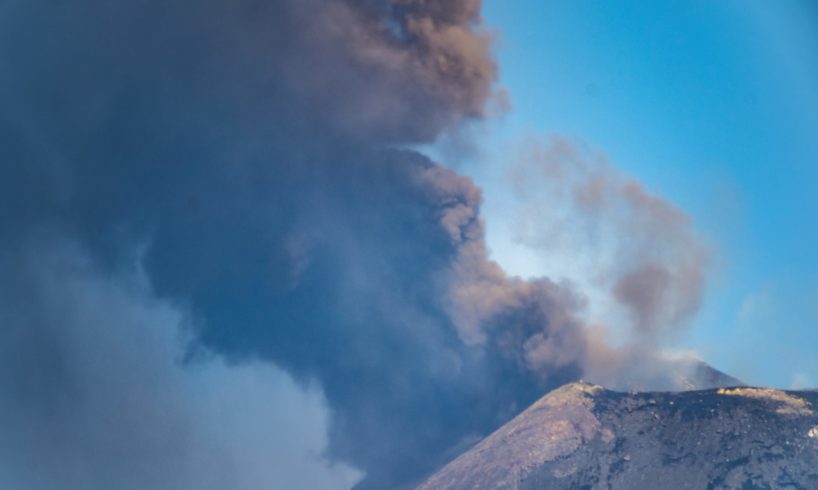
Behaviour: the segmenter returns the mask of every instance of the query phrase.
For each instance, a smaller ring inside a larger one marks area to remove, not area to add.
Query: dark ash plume
[[[125,1],[80,0],[73,2],[14,2],[3,5],[0,38],[0,229],[5,268],[22,256],[34,262],[53,253],[48,246],[27,249],[42,236],[71,241],[104,277],[131,267],[136,254],[154,300],[178,307],[191,338],[190,358],[214,354],[232,364],[273,363],[305,385],[320,386],[330,411],[327,455],[367,473],[359,488],[396,488],[411,484],[558,384],[579,378],[592,350],[579,320],[585,299],[568,288],[545,279],[526,281],[509,277],[488,258],[479,210],[482,195],[471,181],[400,145],[430,141],[466,120],[482,117],[493,100],[496,69],[477,0],[285,0]],[[28,275],[4,275],[0,287],[18,293],[15,301],[44,309],[34,335],[17,335],[28,323],[17,312],[4,317],[3,345],[26,354],[9,372],[36,372],[45,394],[73,388],[122,396],[114,380],[102,385],[58,368],[63,344],[76,341],[73,323],[115,321],[116,312],[99,320],[68,308],[54,312],[53,291],[43,300],[35,289],[18,288]],[[195,480],[172,478],[169,471],[141,479],[157,455],[190,451],[162,438],[134,439],[138,452],[124,436],[121,448],[135,464],[113,468],[105,480],[87,480],[75,488],[111,488],[121,481],[140,482],[143,489],[202,488]],[[33,416],[30,426],[103,414],[35,397],[21,407]],[[662,278],[647,271],[621,283],[622,301],[651,313],[652,299],[638,296],[643,284]],[[94,454],[108,453],[105,443],[69,429],[48,434],[55,446],[81,445]],[[184,419],[163,412],[138,430],[175,433]],[[221,488],[265,488],[265,482],[227,480]],[[151,404],[150,375],[145,390],[134,393],[136,407]],[[50,284],[68,286],[70,281],[58,267]],[[236,444],[217,448],[235,459],[243,456]],[[191,459],[188,465],[207,467],[212,459]],[[4,402],[19,399],[16,391],[3,391]],[[47,459],[38,472],[61,468]],[[0,426],[7,427],[15,418],[3,417]],[[112,378],[131,376],[126,368]]]
[[[481,117],[491,97],[496,68],[489,52],[490,36],[480,24],[479,2],[301,0],[297,1],[107,2],[89,0],[67,4],[19,3],[5,5],[0,89],[3,166],[0,228],[6,249],[25,247],[38,233],[69,238],[103,270],[120,271],[139,252],[147,280],[160,299],[184,306],[195,353],[212,351],[232,363],[272,362],[305,383],[318,383],[331,412],[328,455],[367,472],[360,488],[392,488],[414,481],[468,443],[491,430],[553,386],[578,377],[585,343],[573,317],[582,300],[548,280],[526,282],[507,278],[487,257],[479,211],[481,195],[473,183],[413,152],[388,149],[390,145],[429,141],[463,119]],[[67,341],[56,335],[45,344],[15,337],[16,347],[32,350],[32,362],[50,362],[47,346]],[[54,433],[55,444],[97,442]],[[186,488],[187,482],[156,482],[144,488]],[[71,381],[50,373],[47,382],[58,390]],[[167,449],[164,440],[155,440],[147,451]],[[134,478],[124,469],[109,480]]]

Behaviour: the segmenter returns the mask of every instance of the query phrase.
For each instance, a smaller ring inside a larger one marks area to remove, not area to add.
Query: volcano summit
[[[666,392],[620,393],[587,383],[573,383],[553,391],[423,483],[418,490],[502,489],[507,490],[574,489],[768,489],[773,488],[818,489],[818,391],[782,391],[764,388],[734,387],[672,393]]]

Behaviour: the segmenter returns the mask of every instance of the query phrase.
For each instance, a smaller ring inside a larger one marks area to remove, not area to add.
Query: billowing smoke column
[[[491,37],[481,26],[479,0],[235,0],[114,2],[85,0],[63,3],[37,1],[4,3],[0,31],[0,214],[3,320],[2,343],[20,355],[4,357],[3,371],[28,378],[42,390],[26,398],[17,383],[2,384],[6,401],[43,409],[42,420],[72,420],[74,406],[48,394],[69,389],[84,393],[118,389],[113,383],[84,386],[75,361],[63,354],[75,322],[116,322],[116,313],[74,319],[71,307],[51,313],[65,271],[52,269],[49,289],[36,286],[46,261],[69,243],[104,277],[115,277],[137,263],[157,300],[169,302],[185,313],[191,360],[214,354],[230,363],[271,362],[305,384],[320,386],[330,410],[328,455],[366,472],[360,488],[395,488],[415,481],[554,386],[580,376],[589,352],[585,333],[577,318],[585,300],[570,290],[545,279],[531,281],[509,278],[488,258],[479,211],[481,194],[472,182],[401,146],[429,141],[466,120],[482,117],[493,100],[496,68],[489,52]],[[186,482],[141,478],[137,463],[105,481],[129,480],[139,488],[185,488]],[[90,453],[99,452],[98,440],[54,430],[54,446],[78,444]],[[140,453],[123,441],[123,453],[136,459],[167,441],[136,438]],[[138,407],[151,397],[149,390],[132,394]],[[34,322],[23,313],[43,309]],[[620,294],[628,297],[632,288],[623,282]]]

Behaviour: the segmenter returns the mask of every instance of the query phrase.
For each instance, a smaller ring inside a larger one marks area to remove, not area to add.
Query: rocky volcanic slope
[[[553,391],[420,485],[419,490],[546,489],[818,489],[818,391],[784,391],[754,388],[727,388],[671,393],[618,393],[589,384],[574,383]]]

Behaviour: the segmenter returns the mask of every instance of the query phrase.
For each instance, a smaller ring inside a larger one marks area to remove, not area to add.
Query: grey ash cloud
[[[10,2],[3,5],[0,35],[0,151],[0,227],[4,268],[41,262],[68,240],[102,277],[115,277],[137,261],[151,300],[175,306],[188,343],[188,359],[213,356],[235,367],[261,363],[280,367],[305,386],[319,386],[329,412],[326,457],[361,469],[366,475],[357,488],[397,488],[414,483],[478,437],[485,435],[551,388],[580,376],[590,351],[580,319],[583,296],[547,279],[527,281],[508,277],[488,256],[480,214],[481,194],[473,182],[402,146],[430,141],[467,120],[483,117],[496,96],[496,65],[490,53],[492,34],[481,25],[479,1],[236,0],[111,2],[86,0],[68,3]],[[241,441],[197,440],[198,427],[184,423],[190,404],[155,405],[155,394],[172,397],[178,388],[152,387],[151,358],[127,364],[104,382],[78,375],[64,357],[65,346],[82,340],[72,323],[101,327],[128,315],[127,295],[110,312],[103,292],[90,317],[55,303],[70,285],[70,275],[46,260],[50,286],[46,293],[24,287],[30,272],[3,274],[4,308],[3,344],[20,355],[4,359],[6,370],[39,391],[30,401],[15,389],[1,393],[7,406],[22,402],[32,425],[63,424],[54,431],[36,434],[54,447],[78,445],[97,455],[112,450],[116,457],[104,479],[87,480],[77,488],[110,488],[115,482],[138,481],[140,488],[201,488],[195,480],[181,478],[164,454],[198,455],[202,444],[214,444],[228,458],[242,458]],[[124,435],[113,444],[103,431],[71,426],[74,415],[105,420],[107,403],[81,411],[60,397],[73,391],[127,402],[128,411],[160,410],[151,417],[126,418]],[[45,458],[36,466],[16,468],[25,474],[72,471],[74,467]],[[117,339],[115,348],[101,343],[77,354],[80,363],[101,351],[128,352]],[[236,488],[267,488],[261,478],[231,483]],[[192,457],[190,473],[210,467],[209,459]],[[141,341],[125,322],[114,334]],[[630,283],[622,285],[622,297],[632,297]],[[179,437],[146,437],[146,433],[184,435]],[[2,427],[16,420],[6,412]]]
[[[128,490],[154,489],[293,488],[336,489],[349,488],[359,475],[339,465],[328,469],[320,454],[326,442],[327,421],[322,397],[313,389],[305,392],[272,366],[252,362],[232,368],[214,359],[181,365],[185,335],[180,328],[186,317],[179,307],[155,297],[137,265],[118,272],[100,269],[78,244],[51,234],[29,238],[24,248],[0,252],[0,326],[0,423],[4,436],[0,444],[0,487],[12,489],[47,490],[58,488],[70,490],[116,488]]]

